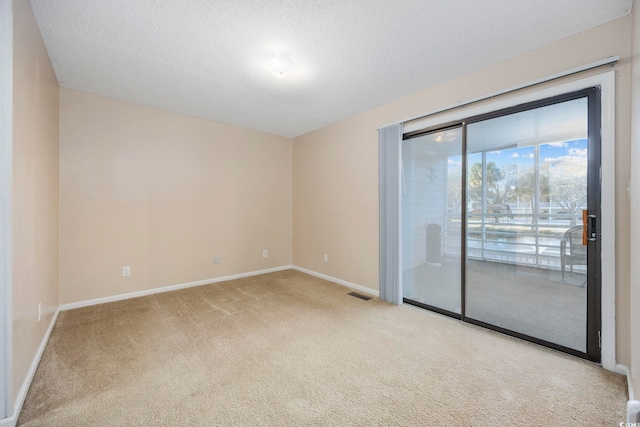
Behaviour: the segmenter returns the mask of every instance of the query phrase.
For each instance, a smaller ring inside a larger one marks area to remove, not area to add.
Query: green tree
[[[457,214],[461,213],[462,201],[462,172],[460,166],[450,166],[448,169],[448,178],[447,187],[448,207],[451,213]]]
[[[526,168],[523,168],[518,171],[518,175],[517,186],[514,192],[521,203],[528,203],[532,213],[535,208],[536,180],[535,168],[533,165]],[[549,202],[550,194],[548,170],[548,165],[542,165],[539,176],[539,197],[541,202]]]
[[[587,173],[588,167],[586,158],[568,156],[550,164],[546,164],[544,171],[550,186],[549,197],[551,202],[560,206],[564,212],[575,216],[571,218],[571,226],[576,224],[575,218],[586,205],[587,201]]]
[[[515,191],[518,180],[518,170],[517,165],[513,164],[504,165],[501,169],[495,162],[491,161],[486,164],[486,201],[487,205],[503,205],[515,200],[516,195]],[[469,195],[470,199],[481,204],[483,193],[483,170],[481,162],[475,162],[470,169],[468,179]]]

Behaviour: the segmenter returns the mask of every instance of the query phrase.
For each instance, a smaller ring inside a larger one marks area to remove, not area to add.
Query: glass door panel
[[[589,147],[589,105],[587,96],[467,124],[466,241],[465,317],[503,329],[585,353],[587,348],[587,248],[582,239],[583,210],[587,210],[587,190]]]
[[[404,298],[413,302],[443,311],[460,315],[462,311],[461,271],[462,211],[464,207],[462,191],[462,133],[461,126],[420,135],[403,141],[402,152],[403,169],[402,192],[402,232],[403,286]]]

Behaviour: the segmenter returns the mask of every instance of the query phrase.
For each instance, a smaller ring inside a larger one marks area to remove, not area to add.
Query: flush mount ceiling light
[[[302,70],[299,67],[291,58],[288,53],[284,52],[276,52],[268,61],[268,62],[264,64],[266,68],[278,78],[285,78]]]

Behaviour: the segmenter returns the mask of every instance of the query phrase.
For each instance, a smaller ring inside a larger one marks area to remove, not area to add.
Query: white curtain
[[[402,304],[403,298],[401,275],[400,253],[401,241],[401,225],[400,220],[401,216],[401,170],[400,166],[403,128],[402,123],[388,126],[379,129],[379,210],[380,225],[379,294],[381,299],[398,305]]]

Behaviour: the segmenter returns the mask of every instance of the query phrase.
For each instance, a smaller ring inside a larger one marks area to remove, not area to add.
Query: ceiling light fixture
[[[265,65],[266,68],[273,73],[276,77],[281,78],[287,77],[300,71],[302,71],[295,62],[291,58],[288,53],[284,52],[276,52],[269,60]]]

